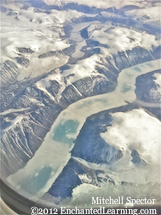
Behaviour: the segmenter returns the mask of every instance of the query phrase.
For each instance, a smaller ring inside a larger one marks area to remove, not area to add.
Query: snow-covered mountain
[[[61,113],[73,104],[84,99],[100,96],[104,94],[114,92],[119,84],[117,79],[125,69],[135,66],[135,71],[128,73],[125,80],[121,80],[124,84],[120,91],[116,90],[116,96],[120,95],[120,105],[113,109],[107,106],[105,113],[99,112],[102,107],[98,107],[98,119],[93,114],[89,115],[75,140],[70,156],[66,161],[65,167],[59,168],[60,174],[56,171],[54,180],[50,182],[47,189],[41,193],[41,197],[46,192],[52,196],[65,198],[71,196],[81,184],[85,183],[99,187],[105,182],[119,183],[128,182],[126,183],[152,182],[154,178],[145,181],[152,167],[157,171],[158,163],[151,158],[150,151],[155,156],[160,144],[151,140],[158,137],[160,122],[160,75],[160,67],[158,63],[160,58],[160,2],[130,1],[107,1],[85,1],[55,0],[51,1],[45,0],[40,2],[34,1],[15,1],[17,2],[2,1],[1,6],[2,21],[1,42],[1,111],[0,115],[2,128],[1,137],[1,159],[2,177],[4,182],[8,176],[10,184],[16,185],[16,173],[18,174],[26,168],[42,144],[44,144],[45,138],[51,131],[52,126]],[[146,135],[146,130],[150,129],[149,124],[144,128],[146,120],[156,124],[156,133],[150,134],[147,147],[139,134],[137,143],[130,142],[133,136],[127,138],[125,130],[139,132],[137,126],[140,117],[141,128]],[[122,93],[126,93],[135,88],[136,100],[125,95],[128,105],[126,105]],[[135,175],[130,168],[128,174],[120,175],[119,171],[124,167],[135,168]],[[138,73],[134,84],[129,83],[129,77],[135,76],[134,72]],[[134,118],[135,118],[134,127],[124,126]],[[144,63],[151,69],[143,72]],[[117,129],[120,125],[123,130],[121,135]],[[133,173],[133,181],[127,177]],[[143,141],[141,145],[137,145],[139,141]],[[157,67],[153,67],[155,61]],[[158,176],[155,180],[158,184]],[[140,174],[140,178],[135,176]],[[155,147],[151,146],[156,143]],[[89,121],[94,118],[94,121]]]

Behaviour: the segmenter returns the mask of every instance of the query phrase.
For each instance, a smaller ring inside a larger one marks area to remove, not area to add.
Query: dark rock
[[[18,52],[22,53],[31,54],[35,52],[29,48],[23,47],[17,47]]]
[[[21,57],[16,57],[16,59],[17,63],[27,68],[29,65],[29,60],[27,58]]]

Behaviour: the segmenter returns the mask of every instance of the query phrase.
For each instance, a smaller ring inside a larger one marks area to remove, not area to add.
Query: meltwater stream
[[[131,102],[135,101],[136,97],[135,92],[135,82],[137,77],[143,74],[156,70],[160,69],[160,60],[148,62],[122,70],[118,78],[118,85],[114,91],[109,93],[104,94],[86,98],[72,104],[66,109],[60,113],[60,114],[53,124],[51,129],[46,136],[42,144],[33,157],[27,164],[25,167],[7,178],[8,182],[16,188],[20,194],[24,195],[33,199],[38,199],[42,197],[49,189],[52,185],[55,180],[59,175],[62,171],[64,167],[68,162],[71,156],[70,152],[73,147],[73,141],[78,135],[87,117],[93,114],[97,113],[101,111],[126,105],[126,101]],[[79,192],[79,188],[76,188],[73,193],[76,197]],[[89,190],[91,185],[84,185],[82,186],[86,186],[86,190]],[[133,188],[128,188],[129,190]]]

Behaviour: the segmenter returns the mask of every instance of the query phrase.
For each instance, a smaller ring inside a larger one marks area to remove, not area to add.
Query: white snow
[[[15,119],[11,120],[8,118],[6,118],[6,122],[10,122],[11,123],[8,127],[3,130],[4,133],[8,131],[8,130],[12,128],[13,129],[14,128],[16,124],[20,123],[24,118],[24,116],[22,115],[18,115],[20,116],[15,117]]]
[[[23,111],[31,109],[29,108],[22,108],[18,109],[9,109],[5,111],[0,113],[0,117],[2,115],[6,115],[10,113],[22,112]]]
[[[71,76],[67,79],[72,83],[80,79],[87,77],[95,76],[99,74],[96,70],[95,67],[96,66],[98,62],[102,62],[100,61],[100,57],[96,55],[94,55],[90,57],[76,62],[78,63],[73,65],[72,65],[70,69],[68,70],[64,70],[62,74],[63,76],[67,76],[73,74],[75,75],[73,76]]]
[[[146,49],[150,51],[151,49],[152,51],[152,46],[157,46],[160,44],[159,40],[157,41],[155,40],[155,36],[153,35],[151,35],[145,32],[141,32],[130,29],[123,27],[118,27],[117,25],[117,27],[107,30],[109,31],[104,32],[105,30],[105,28],[104,28],[100,30],[95,30],[91,36],[90,38],[94,40],[98,41],[102,44],[110,46],[108,47],[110,48],[105,48],[104,47],[103,52],[111,54],[117,54],[118,52],[130,50],[138,46]]]
[[[123,152],[125,157],[126,157],[126,152],[130,153],[133,151],[131,150],[136,150],[142,158],[144,160],[150,165],[157,165],[158,163],[159,158],[160,154],[159,152],[160,146],[160,141],[161,123],[159,120],[151,116],[141,109],[134,109],[134,110],[124,113],[120,112],[112,114],[113,119],[112,126],[106,128],[108,129],[106,133],[101,133],[101,137],[108,143]],[[132,157],[128,155],[129,157],[129,161],[127,164],[130,162]],[[118,162],[118,169],[120,170],[121,168]],[[121,167],[126,168],[126,164],[125,164]],[[149,179],[150,181],[150,177],[149,175]]]
[[[155,77],[154,81],[156,85],[156,87],[151,89],[149,95],[154,101],[155,102],[157,102],[159,106],[160,107],[161,107],[161,103],[160,105],[161,99],[161,75],[160,73],[156,73],[152,76]]]
[[[25,68],[17,64],[19,68],[20,73],[17,79],[22,80],[26,77],[35,77],[50,72],[50,71],[67,63],[68,57],[60,54],[47,58],[39,59],[38,56],[49,51],[57,51],[69,47],[69,42],[65,39],[60,39],[60,36],[64,35],[63,26],[68,23],[74,18],[78,18],[84,16],[84,14],[75,10],[66,10],[62,11],[54,10],[50,10],[51,14],[45,14],[43,9],[36,13],[33,7],[30,7],[26,10],[21,10],[22,4],[14,4],[10,2],[6,7],[11,8],[17,13],[17,20],[15,16],[7,16],[7,12],[2,14],[2,27],[3,29],[1,39],[3,45],[1,49],[2,55],[2,63],[6,60],[10,60],[15,61],[15,57],[19,54],[15,47],[23,47],[30,48],[35,52],[31,54],[23,54],[30,62],[29,67]],[[109,46],[109,48],[101,48],[101,53],[102,57],[112,54],[117,54],[118,51],[125,51],[131,49],[137,45],[150,50],[152,46],[157,46],[160,41],[155,41],[155,37],[144,32],[139,32],[129,29],[118,27],[110,30],[106,33],[104,32],[109,25],[109,23],[101,24],[98,22],[86,22],[79,24],[72,25],[73,28],[71,38],[78,43],[76,48],[76,52],[71,56],[76,57],[80,57],[84,54],[79,50],[85,45],[85,41],[81,39],[79,32],[82,29],[89,26],[88,30],[89,32],[90,38],[94,39],[104,44]],[[131,4],[131,2],[123,1],[120,2],[114,1],[107,2],[102,0],[100,1],[79,1],[75,0],[74,2],[91,6],[95,6],[99,8],[117,7],[118,8]],[[46,4],[54,4],[63,5],[72,1],[69,0],[60,1],[55,0],[51,1],[45,1]],[[135,2],[134,0],[135,5],[147,7],[151,3],[139,2]],[[154,10],[150,9],[150,14],[155,15]],[[85,74],[84,69],[81,69],[84,77]],[[80,76],[77,71],[76,80]],[[158,15],[158,8],[156,13]],[[87,65],[84,66],[88,69]],[[145,10],[148,11],[149,8]]]
[[[153,7],[140,9],[132,10],[126,12],[124,13],[128,16],[130,16],[136,19],[140,18],[144,19],[144,23],[146,21],[151,21],[160,20],[160,8],[159,6],[157,7]]]
[[[157,87],[156,89],[152,88],[150,91],[149,96],[153,99],[154,103],[155,101],[154,106],[156,102],[157,104],[158,102],[158,107],[161,107],[161,102],[160,104],[161,100],[161,87]]]
[[[25,167],[9,177],[7,180],[14,186],[23,183],[23,179],[29,177],[33,174],[41,169],[41,167],[47,166],[51,166],[55,174],[51,177],[46,185],[38,192],[32,195],[32,199],[41,197],[44,193],[48,191],[52,184],[60,173],[70,158],[70,152],[72,147],[66,145],[61,142],[56,142],[53,138],[55,130],[62,122],[69,120],[73,120],[79,122],[79,124],[75,134],[72,134],[72,138],[76,138],[85,121],[87,117],[95,113],[112,108],[121,106],[126,104],[125,100],[128,101],[133,101],[137,98],[134,92],[135,86],[134,88],[136,77],[140,75],[160,68],[160,60],[137,65],[137,67],[141,70],[136,72],[135,68],[136,66],[123,70],[120,74],[118,80],[118,86],[116,90],[110,93],[105,94],[91,97],[81,100],[70,105],[66,110],[62,111],[58,118],[55,121],[50,131],[46,136],[42,144],[33,157],[29,161]],[[129,82],[129,76],[130,78],[131,89],[129,92],[125,93],[122,92],[122,86],[125,81]],[[54,170],[60,165],[60,169],[56,171]],[[110,175],[113,173],[107,169]],[[93,164],[91,167],[94,168]],[[118,178],[121,176],[117,176]],[[71,142],[72,145],[72,139]],[[18,191],[21,192],[21,190]]]
[[[156,73],[153,75],[156,79],[155,78],[154,82],[161,87],[161,73]]]
[[[137,1],[133,0],[129,1],[123,0],[119,2],[116,0],[111,1],[103,0],[98,0],[100,1],[96,0],[88,1],[84,0],[78,1],[80,0],[51,0],[53,1],[48,0],[44,0],[45,3],[49,5],[55,5],[55,4],[60,6],[68,3],[76,3],[80,5],[86,5],[92,7],[101,8],[105,9],[106,8],[114,7],[119,8],[124,7],[126,5],[132,5],[130,4],[135,5],[140,7],[145,6],[146,6],[147,3],[143,1]]]
[[[45,92],[53,101],[57,101],[61,98],[61,94],[65,88],[64,77],[60,74],[60,70],[58,69],[56,69],[54,74],[51,74],[46,77],[35,83],[35,86],[39,89]],[[59,94],[58,92],[55,98],[50,92],[49,94],[49,92],[46,88],[50,87],[51,82],[49,81],[51,81],[54,80],[58,82],[60,84],[61,88],[59,90]]]
[[[70,46],[68,40],[64,39],[60,39],[60,35],[64,35],[63,27],[65,23],[70,22],[72,18],[80,17],[83,14],[76,11],[70,10],[63,11],[51,10],[49,14],[45,14],[44,11],[37,13],[35,12],[33,7],[30,7],[26,10],[22,10],[20,9],[22,5],[12,4],[7,4],[7,8],[14,6],[13,10],[17,12],[18,19],[15,19],[15,16],[7,16],[7,12],[2,14],[2,23],[1,23],[3,31],[1,31],[1,35],[2,45],[1,49],[2,57],[2,63],[8,60],[15,61],[15,57],[17,57],[19,53],[18,52],[17,47],[23,47],[32,49],[35,53],[29,54],[23,53],[23,56],[30,60],[30,65],[26,68],[24,68],[20,65],[16,63],[20,70],[21,71],[18,77],[18,80],[22,80],[26,77],[30,76],[32,78],[49,72],[53,69],[59,67],[63,65],[68,61],[68,57],[61,54],[47,58],[39,59],[38,56],[44,53],[51,51],[56,51],[64,49]]]
[[[96,170],[101,170],[105,171],[104,176],[102,173],[101,177],[106,177],[106,175],[112,179],[115,183],[115,184],[103,182],[100,188],[87,183],[82,184],[74,189],[73,188],[72,199],[68,204],[73,205],[77,205],[81,207],[87,207],[91,206],[91,198],[101,196],[108,199],[110,195],[114,199],[120,196],[124,196],[124,204],[126,203],[125,198],[128,196],[135,198],[155,198],[159,205],[160,197],[160,158],[161,148],[160,144],[161,122],[157,119],[151,116],[142,109],[135,109],[126,113],[118,112],[113,114],[113,119],[112,126],[106,128],[108,129],[106,133],[102,133],[101,136],[107,143],[123,151],[123,157],[113,166],[109,167],[105,165],[99,165],[92,163],[86,161],[79,158],[72,158],[89,168]],[[139,154],[142,159],[149,164],[146,166],[136,166],[131,162],[132,158],[131,154],[132,150],[136,150]],[[121,181],[135,183],[124,185],[120,184]],[[83,175],[81,179],[85,178]],[[99,205],[94,205],[97,207]]]
[[[63,145],[60,143],[55,141],[54,144],[50,141],[47,148],[44,144],[44,147],[41,147],[40,151],[35,153],[34,158],[34,159],[38,160],[33,164],[33,163],[29,161],[25,167],[25,172],[24,174],[24,169],[20,169],[17,173],[8,177],[8,182],[14,187],[18,186],[16,185],[21,185],[21,183],[28,178],[29,181],[33,175],[38,172],[46,166],[47,167],[51,167],[53,170],[49,180],[44,185],[39,192],[35,193],[32,192],[32,188],[31,191],[28,187],[28,190],[22,189],[24,188],[20,186],[18,190],[23,195],[31,196],[30,197],[31,199],[40,198],[44,193],[48,191],[49,188],[61,172],[63,168],[67,163],[70,158],[69,150],[68,146]]]
[[[67,134],[68,138],[73,138],[77,136],[87,117],[100,111],[126,104],[125,100],[128,101],[133,101],[137,98],[134,92],[136,76],[144,74],[152,70],[160,68],[159,61],[154,61],[136,66],[140,68],[140,71],[135,71],[135,67],[129,68],[122,71],[118,79],[119,84],[114,92],[85,99],[75,103],[61,113],[54,123],[50,131],[46,136],[43,143],[24,168],[20,170],[13,175],[9,176],[7,180],[21,192],[26,195],[32,194],[31,198],[40,198],[51,186],[69,160],[70,156],[71,147],[59,142],[53,140],[54,129],[64,120],[77,120],[79,124],[77,131],[73,134]],[[74,18],[79,18],[85,14],[73,10],[59,11],[55,10],[51,10],[51,14],[46,15],[43,11],[36,14],[32,6],[26,10],[20,10],[22,4],[10,4],[6,7],[11,8],[17,12],[18,19],[12,16],[10,17],[3,13],[2,14],[2,62],[6,60],[14,60],[18,53],[15,47],[23,47],[30,48],[35,52],[31,54],[23,54],[30,62],[29,68],[23,68],[19,65],[21,72],[17,80],[22,80],[30,75],[34,77],[41,75],[50,71],[67,63],[68,57],[60,54],[50,58],[38,59],[39,55],[49,51],[58,51],[70,46],[68,40],[59,38],[64,34],[62,28],[65,23],[69,23]],[[109,128],[107,132],[101,135],[107,142],[114,146],[123,150],[124,156],[110,171],[107,167],[103,167],[114,180],[143,183],[154,182],[159,182],[158,162],[160,150],[159,140],[160,128],[160,122],[146,113],[142,110],[135,110],[127,113],[119,113],[113,114],[113,126]],[[125,51],[133,48],[139,46],[151,51],[152,46],[157,46],[161,43],[155,39],[155,36],[123,27],[116,27],[105,32],[109,27],[109,23],[105,23],[105,27],[90,23],[82,23],[74,26],[71,38],[78,43],[77,50],[72,56],[75,57],[82,56],[80,49],[85,45],[78,32],[88,26],[90,38],[108,46],[109,48],[101,48],[101,53],[79,61],[68,70],[64,70],[62,74],[59,73],[50,75],[42,80],[37,82],[36,86],[50,96],[51,99],[56,99],[45,89],[50,86],[50,80],[56,80],[61,83],[63,78],[71,74],[75,75],[68,78],[68,85],[82,78],[98,75],[95,69],[96,63],[102,63],[102,59],[111,54],[116,54],[120,51]],[[115,1],[95,0],[91,1],[65,0],[44,0],[45,3],[50,5],[55,4],[60,5],[72,2],[100,8],[106,8],[115,7],[118,9],[124,6],[133,4],[140,7],[145,7],[151,5],[151,2],[139,1]],[[38,173],[44,167],[52,167],[52,173],[48,181],[38,192],[33,194],[31,190],[22,190],[21,185],[26,178],[30,179],[33,175]],[[139,9],[127,12],[126,15],[136,18],[143,18],[146,14],[151,20],[155,20],[159,18],[158,6],[152,9],[148,8],[144,9]],[[137,150],[141,156],[149,165],[144,170],[135,167],[131,160],[131,152],[133,149]],[[80,195],[82,187],[91,192],[100,190],[91,185],[82,185],[73,190],[74,198]],[[24,115],[19,115],[13,120],[8,120],[12,124],[4,130],[6,131],[13,127],[23,119]],[[123,86],[127,82],[130,88],[127,93],[122,92]],[[155,83],[160,86],[160,76],[157,72]],[[15,111],[11,109],[5,112],[1,115]],[[102,168],[97,166],[90,164],[92,168]],[[65,86],[66,85],[62,85],[60,95]],[[86,180],[85,176],[79,176]],[[122,172],[118,172],[121,168]],[[105,186],[105,190],[109,188]]]
[[[37,82],[36,84],[35,82],[35,86],[46,94],[51,98],[51,100],[55,101],[55,100],[54,96],[50,93],[49,93],[47,89],[45,88],[47,84],[51,84],[50,83],[46,81],[45,82],[43,78],[42,80]]]

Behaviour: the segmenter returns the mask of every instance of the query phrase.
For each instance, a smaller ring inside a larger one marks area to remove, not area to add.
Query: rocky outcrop
[[[12,109],[17,110],[23,108],[25,108],[24,112],[14,112],[0,116],[4,122],[10,121],[13,126],[8,126],[7,130],[4,129],[2,140],[2,167],[6,173],[6,175],[13,173],[24,166],[27,162],[34,154],[43,141],[44,138],[51,127],[54,121],[61,111],[73,103],[83,98],[113,91],[117,85],[117,78],[120,71],[125,68],[154,59],[151,53],[141,47],[137,47],[131,50],[124,52],[119,52],[118,55],[111,57],[107,57],[103,68],[98,64],[95,68],[98,74],[96,75],[83,78],[71,83],[67,81],[68,77],[64,77],[64,82],[60,83],[55,80],[49,80],[49,84],[45,87],[45,91],[37,86],[36,81],[27,85],[21,91],[17,87],[17,94],[11,96],[10,102],[4,106],[7,109]],[[94,150],[99,163],[100,156],[102,156],[102,163],[108,154],[108,149],[104,148],[104,144],[102,141],[103,154],[97,155],[97,146]],[[4,69],[8,71],[8,67],[14,74],[18,71],[15,64],[13,64],[13,68],[9,66],[12,62],[6,63]],[[74,156],[78,156],[76,151],[72,151]],[[64,50],[70,53],[71,47]],[[31,52],[27,49],[21,49],[25,52]],[[44,75],[39,81],[40,81],[49,75]],[[86,158],[86,154],[82,154],[81,157]],[[15,117],[15,121],[11,120]],[[21,116],[21,121],[18,117]],[[91,161],[92,157],[88,160]],[[2,100],[2,106],[4,100]]]
[[[156,79],[155,74],[161,74],[161,70],[156,70],[151,72],[137,77],[136,82],[136,87],[135,91],[137,98],[136,102],[137,102],[147,110],[161,120],[161,113],[160,109],[161,97],[161,88],[155,81]],[[140,101],[137,101],[138,100]]]
[[[17,51],[23,54],[31,54],[35,52],[32,50],[32,49],[24,47],[17,47]]]
[[[110,145],[101,137],[101,133],[107,132],[108,126],[111,126],[112,117],[110,113],[114,113],[118,111],[123,111],[125,112],[134,108],[135,107],[131,105],[121,107],[117,108],[106,111],[100,112],[91,116],[87,118],[79,134],[74,142],[75,144],[71,152],[71,158],[51,187],[48,192],[51,195],[57,198],[59,197],[60,202],[64,199],[72,196],[73,189],[83,183],[92,184],[96,186],[101,186],[101,183],[108,182],[115,183],[115,180],[111,178],[105,170],[105,166],[109,168],[113,165],[117,163],[123,156],[123,152]],[[133,150],[132,154],[133,160],[131,161],[137,165],[144,164],[144,161],[140,158],[138,153]]]
[[[133,150],[131,154],[132,158],[131,162],[132,161],[136,166],[144,166],[148,165],[148,163],[142,159],[138,152],[135,150]]]
[[[6,84],[8,85],[9,83],[14,82],[19,74],[19,70],[15,63],[12,61],[8,60],[6,61],[2,64],[0,74],[1,72],[1,87],[3,88],[5,85]]]
[[[62,50],[54,51],[50,51],[42,54],[37,57],[40,58],[40,59],[49,57],[56,56],[59,54],[65,55],[69,55],[70,56],[73,52],[74,54],[75,48],[74,44],[73,46],[72,44],[71,46],[66,48]]]
[[[29,66],[29,62],[30,62],[27,58],[21,57],[16,57],[16,59],[17,63],[26,68]]]

